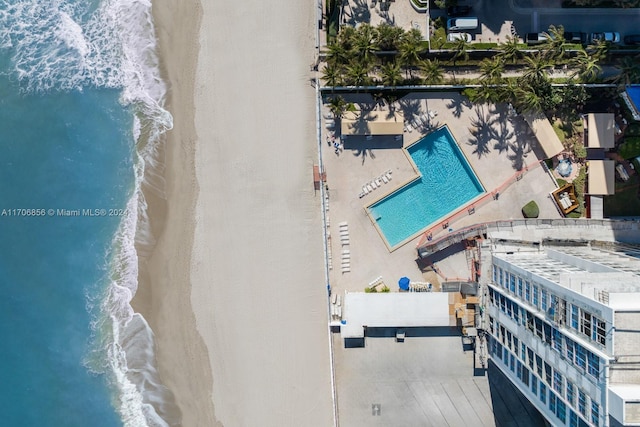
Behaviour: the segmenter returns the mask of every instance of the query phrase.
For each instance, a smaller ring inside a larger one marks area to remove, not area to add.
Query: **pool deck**
[[[329,243],[333,268],[330,272],[330,284],[334,292],[361,291],[374,279],[381,276],[392,291],[397,291],[397,280],[406,275],[413,281],[422,281],[423,277],[415,261],[417,257],[416,246],[422,237],[417,237],[391,253],[364,208],[415,178],[416,172],[397,142],[392,138],[357,139],[336,155],[323,123],[323,160],[329,191],[329,209],[326,214],[329,221]],[[467,207],[462,208],[464,215],[450,221],[447,228],[438,227],[432,230],[433,238],[466,225],[501,219],[522,218],[521,207],[531,200],[536,200],[540,208],[540,218],[559,218],[560,214],[548,194],[555,189],[555,183],[540,165],[541,153],[536,140],[524,120],[509,113],[507,106],[472,105],[463,96],[453,93],[432,94],[411,94],[394,103],[393,107],[403,110],[406,121],[411,122],[417,117],[429,118],[429,110],[438,114],[430,120],[430,126],[434,129],[446,124],[487,192],[485,199],[476,205],[473,215],[467,214]],[[389,169],[393,170],[392,180],[362,198],[358,198],[363,186]],[[390,106],[377,104],[368,94],[346,95],[346,101],[357,103],[364,109],[387,110]],[[407,147],[429,132],[423,128],[404,133],[403,147]],[[349,249],[351,271],[343,274],[340,267],[342,250]],[[349,246],[342,246],[338,225],[342,222],[348,222]],[[450,268],[441,272],[448,277],[467,277],[468,273]],[[504,189],[504,184],[522,173],[522,178]],[[323,115],[329,111],[324,106]]]

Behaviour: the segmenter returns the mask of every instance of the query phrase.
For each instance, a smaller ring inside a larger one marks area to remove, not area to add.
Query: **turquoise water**
[[[139,191],[143,168],[161,129],[170,125],[170,117],[159,106],[164,89],[152,76],[157,73],[153,55],[147,49],[155,43],[148,13],[149,5],[120,1],[39,1],[10,0],[0,3],[0,237],[0,333],[3,342],[0,351],[0,426],[144,426],[153,418],[163,425],[148,402],[152,397],[128,376],[127,364],[133,363],[123,344],[134,315],[128,303],[137,285],[137,259],[134,247],[135,232],[144,224]]]
[[[424,229],[440,218],[450,213],[485,191],[447,128],[443,127],[434,132],[407,148],[408,152],[422,176],[368,207],[370,213],[375,220],[390,246],[394,246]]]

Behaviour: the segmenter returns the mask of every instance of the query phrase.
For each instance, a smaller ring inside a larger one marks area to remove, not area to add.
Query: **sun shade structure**
[[[449,294],[442,292],[402,292],[380,293],[353,293],[347,292],[344,297],[343,323],[341,327],[342,338],[361,338],[365,336],[365,326],[371,328],[408,327],[432,327],[455,326],[455,321],[449,316]]]
[[[564,148],[562,144],[549,121],[543,113],[539,112],[524,112],[523,116],[529,125],[536,137],[545,154],[546,158],[552,158],[564,150]]]
[[[608,149],[614,147],[615,122],[613,113],[588,113],[588,139],[587,143],[589,148],[603,148]]]
[[[593,195],[610,195],[615,194],[615,161],[611,160],[591,160],[588,164],[588,194]]]
[[[357,111],[353,112],[349,111],[343,114],[341,121],[341,131],[342,135],[360,135],[364,136],[383,135],[399,135],[403,134],[404,122],[404,117],[401,111],[393,113],[386,111]]]
[[[403,277],[399,279],[399,285],[400,289],[405,290],[409,290],[410,280],[408,277]]]

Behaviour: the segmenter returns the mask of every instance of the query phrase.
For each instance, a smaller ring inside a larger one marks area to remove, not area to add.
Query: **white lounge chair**
[[[349,224],[345,221],[343,221],[339,223],[339,225],[340,227],[345,226],[346,226]]]
[[[369,192],[373,192],[374,188],[369,184],[367,184],[366,187],[369,191]]]
[[[412,128],[411,124],[407,123],[404,128],[403,130],[409,132],[410,134],[413,130],[413,126]]]
[[[391,172],[387,172],[386,175],[386,176],[390,182],[392,179],[392,177]]]
[[[370,185],[375,189],[378,187],[376,183],[374,182],[376,181],[372,181],[371,180]]]
[[[375,180],[376,184],[380,187],[382,186],[382,180],[380,178],[376,178]]]
[[[385,184],[389,182],[389,180],[386,175],[382,174],[384,175],[381,175],[381,178],[382,180]]]
[[[343,246],[347,246],[350,245],[349,239],[345,239],[347,240],[342,240],[341,243]]]
[[[369,191],[366,186],[364,186],[362,187],[362,191],[366,196],[369,192]]]
[[[339,226],[340,230],[344,230],[348,231],[348,225],[346,224],[340,224]]]

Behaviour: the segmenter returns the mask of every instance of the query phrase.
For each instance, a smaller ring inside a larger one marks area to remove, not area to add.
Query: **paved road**
[[[566,31],[584,32],[609,31],[619,31],[623,37],[629,34],[639,34],[640,9],[565,9],[559,7],[560,0],[511,0],[507,3],[503,0],[480,0],[473,3],[474,15],[495,34],[504,33],[504,23],[511,21],[521,37],[528,32],[545,31],[551,25],[563,25]]]

